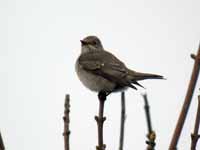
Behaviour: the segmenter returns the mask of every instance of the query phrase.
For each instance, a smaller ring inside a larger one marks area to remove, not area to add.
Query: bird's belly
[[[93,91],[94,91],[98,92],[102,90],[107,91],[113,91],[114,87],[115,89],[116,84],[104,78],[99,75],[96,75],[89,72],[85,70],[79,66],[78,66],[76,62],[76,71],[78,76],[80,80],[84,85],[86,87]]]

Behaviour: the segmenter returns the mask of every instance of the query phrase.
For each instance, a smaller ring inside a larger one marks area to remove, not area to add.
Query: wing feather
[[[92,52],[84,54],[82,54],[79,58],[79,63],[83,69],[84,69],[94,74],[99,75],[105,78],[110,81],[114,82],[122,86],[123,86],[131,84],[126,80],[126,76],[128,75],[128,70],[124,64],[112,54],[106,51],[101,51],[99,52]],[[124,78],[123,80],[121,79]]]

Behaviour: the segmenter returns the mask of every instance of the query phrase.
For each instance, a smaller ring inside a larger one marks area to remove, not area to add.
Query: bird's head
[[[85,37],[83,40],[79,40],[81,41],[81,49],[82,53],[96,51],[102,51],[103,49],[103,47],[99,38],[95,36],[89,36]]]

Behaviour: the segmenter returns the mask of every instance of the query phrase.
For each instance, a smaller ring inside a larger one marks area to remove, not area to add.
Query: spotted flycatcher
[[[139,80],[150,79],[163,79],[163,76],[154,74],[137,72],[130,69],[125,66],[125,64],[112,54],[104,49],[102,44],[99,38],[95,36],[89,36],[81,40],[81,53],[76,62],[76,71],[79,78],[82,83],[88,88],[93,91],[100,92],[102,91],[107,93],[108,95],[112,92],[121,91],[126,89],[129,87],[134,88],[132,89],[137,89],[135,85],[143,87],[142,85],[138,83]]]

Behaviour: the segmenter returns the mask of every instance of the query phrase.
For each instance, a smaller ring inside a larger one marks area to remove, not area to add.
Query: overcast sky
[[[190,77],[194,61],[190,57],[190,53],[196,53],[200,40],[200,0],[169,0],[165,1],[157,0],[100,0],[79,0],[33,0],[0,0],[0,7],[0,128],[7,150],[62,150],[64,146],[62,133],[63,129],[63,122],[64,100],[65,94],[69,93],[71,98],[71,122],[70,127],[71,131],[70,142],[72,150],[85,149],[95,149],[97,142],[97,129],[94,117],[98,112],[98,105],[97,94],[90,91],[81,84],[75,73],[74,64],[80,53],[80,39],[90,35],[96,35],[101,39],[105,49],[111,52],[124,61],[127,66],[137,71],[162,74],[166,77],[167,81],[153,80],[139,82],[147,89],[151,111],[153,127],[157,134],[156,145],[157,149],[163,150],[168,148],[185,95]],[[127,114],[124,149],[145,149],[145,143],[147,130],[141,94],[144,90],[135,91],[130,88],[126,93]],[[120,92],[109,95],[105,105],[105,114],[107,118],[104,127],[106,149],[118,149],[120,112]],[[198,90],[196,90],[179,144],[179,149],[186,150],[190,148],[190,135],[193,130],[197,103]]]

